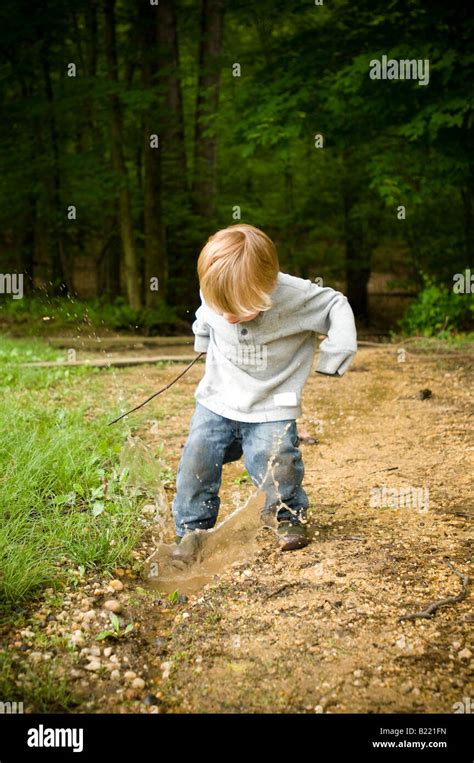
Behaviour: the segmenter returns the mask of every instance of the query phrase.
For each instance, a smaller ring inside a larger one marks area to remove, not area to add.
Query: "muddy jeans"
[[[271,422],[253,423],[241,422],[222,417],[196,402],[196,408],[192,418],[189,435],[184,447],[177,474],[176,493],[172,506],[177,535],[183,536],[187,531],[213,528],[217,520],[220,504],[218,493],[221,485],[222,464],[237,460],[243,455],[245,467],[254,485],[262,488],[267,497],[261,518],[267,513],[275,513],[278,521],[304,519],[309,505],[308,497],[302,486],[304,470],[295,420],[291,419]]]

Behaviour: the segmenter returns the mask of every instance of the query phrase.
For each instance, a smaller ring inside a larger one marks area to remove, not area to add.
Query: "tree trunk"
[[[145,240],[144,249],[145,271],[145,300],[147,307],[154,307],[165,298],[168,273],[162,209],[161,188],[161,152],[167,149],[159,138],[159,147],[151,147],[150,140],[152,135],[158,135],[159,121],[156,117],[157,111],[153,105],[148,107],[144,115],[143,145],[144,167],[144,232]],[[156,85],[156,76],[158,72],[157,40],[157,8],[150,5],[147,0],[143,0],[140,4],[139,26],[142,51],[142,80],[144,89],[151,92]],[[154,280],[157,279],[158,290]]]
[[[347,285],[346,294],[355,316],[367,326],[369,318],[368,301],[368,282],[371,274],[370,251],[368,251],[364,237],[361,220],[356,219],[351,214],[354,204],[353,199],[348,192],[344,197],[345,237],[346,281]]]
[[[216,193],[217,137],[215,130],[215,122],[219,99],[221,58],[223,40],[225,0],[203,0],[202,5],[200,50],[199,57],[199,73],[195,133],[193,180],[193,203],[196,213],[206,218],[212,217],[215,211]]]
[[[184,194],[188,189],[184,126],[183,103],[180,76],[180,70],[175,3],[171,0],[161,0],[159,7],[158,30],[158,50],[159,84],[164,85],[165,95],[160,109],[161,117],[161,142],[163,153],[164,187],[166,192]]]
[[[121,109],[118,96],[115,92],[111,97],[111,127],[112,149],[112,164],[119,177],[119,209],[121,238],[124,258],[124,273],[128,299],[132,308],[137,310],[142,308],[139,278],[139,271],[133,233],[133,221],[127,172],[123,149],[123,130]],[[115,0],[105,0],[104,4],[105,24],[105,47],[109,79],[116,85],[118,82],[118,72],[115,27]]]
[[[48,46],[44,40],[41,49],[41,63],[48,107],[48,121],[52,158],[52,212],[53,222],[51,227],[56,246],[53,255],[53,280],[59,278],[64,284],[68,293],[74,294],[73,279],[73,265],[66,253],[64,238],[64,217],[66,210],[61,208],[61,184],[58,130],[56,120],[54,96],[51,77]]]

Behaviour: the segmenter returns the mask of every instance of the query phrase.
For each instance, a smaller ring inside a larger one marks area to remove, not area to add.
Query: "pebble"
[[[70,641],[72,645],[80,645],[84,643],[84,636],[81,630],[75,630],[72,634],[70,638]]]
[[[155,638],[153,643],[157,650],[158,654],[160,654],[166,651],[167,647],[167,639],[163,637],[159,637]]]
[[[105,647],[103,653],[105,657],[110,657],[112,653],[113,649],[112,647]]]
[[[468,660],[472,657],[472,652],[468,649],[466,648],[464,649],[458,653],[458,658],[461,660]]]
[[[124,585],[121,581],[117,579],[113,579],[109,584],[109,588],[110,588],[115,591],[121,591],[124,589]]]
[[[25,638],[34,638],[35,634],[33,631],[26,629],[20,631],[20,635]]]
[[[149,694],[145,696],[143,700],[143,704],[151,706],[157,705],[160,701],[155,695]]]
[[[107,600],[104,604],[104,608],[109,611],[117,614],[121,612],[122,610],[122,606],[121,604],[118,600],[114,599],[110,599],[112,600]]]
[[[101,662],[98,660],[91,660],[88,665],[85,666],[85,669],[92,672],[98,671],[101,667]]]
[[[137,677],[135,672],[133,671],[126,671],[124,674],[125,679],[131,681],[132,681]]]
[[[110,678],[115,681],[121,680],[120,679],[120,671],[116,669],[114,669],[110,674]]]
[[[145,682],[142,678],[138,677],[132,681],[132,687],[136,689],[144,689],[145,687]]]

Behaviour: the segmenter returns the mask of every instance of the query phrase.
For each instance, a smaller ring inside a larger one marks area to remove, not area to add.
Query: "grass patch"
[[[86,571],[90,567],[107,569],[125,560],[138,539],[139,531],[137,520],[140,504],[137,491],[127,491],[127,471],[121,471],[116,463],[121,446],[119,430],[105,429],[96,422],[86,422],[82,410],[69,411],[62,408],[51,411],[31,404],[28,408],[12,403],[0,413],[0,605],[11,604],[21,601],[40,587],[52,584],[67,573],[63,566],[82,565]]]
[[[80,377],[92,377],[94,369],[85,369],[78,374],[67,369],[11,369],[12,379],[1,374],[0,390],[3,394],[0,406],[0,613],[10,612],[27,599],[38,595],[44,587],[56,587],[71,578],[71,568],[78,568],[83,576],[90,569],[110,570],[118,564],[126,564],[141,532],[141,524],[137,521],[146,490],[130,483],[128,470],[120,467],[120,451],[128,430],[121,427],[106,427],[101,415],[92,420],[86,415],[85,396],[90,409],[90,394],[94,395],[93,386]]]
[[[53,713],[60,713],[73,711],[80,704],[80,700],[71,689],[70,682],[66,677],[59,677],[53,674],[50,666],[46,663],[39,663],[33,667],[25,661],[19,665],[19,659],[4,652],[0,652],[0,697],[5,701],[23,703],[24,712]]]
[[[137,329],[147,335],[175,334],[189,330],[189,324],[184,320],[179,318],[178,311],[175,307],[162,302],[154,308],[132,309],[123,297],[119,297],[112,301],[106,297],[89,300],[81,300],[70,297],[44,295],[26,296],[22,299],[5,301],[0,306],[0,321],[4,327],[11,327],[25,335],[34,336],[73,330],[82,333],[93,333],[109,329],[135,333]]]

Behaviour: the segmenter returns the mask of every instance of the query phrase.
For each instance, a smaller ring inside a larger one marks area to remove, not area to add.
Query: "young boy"
[[[251,225],[237,224],[219,231],[209,238],[198,259],[201,303],[193,325],[195,352],[207,352],[205,372],[195,392],[196,406],[178,470],[175,498],[172,507],[178,544],[185,533],[214,528],[220,507],[219,491],[223,464],[244,457],[245,466],[253,483],[266,493],[265,511],[276,516],[282,551],[300,548],[309,543],[306,521],[308,498],[302,486],[304,471],[295,419],[301,415],[301,393],[312,368],[318,332],[328,336],[321,344],[316,372],[332,376],[342,376],[348,368],[357,350],[354,316],[346,298],[339,292],[281,272],[275,246],[267,235]],[[173,558],[186,561],[197,557],[204,533],[194,533],[193,541],[175,549]]]

